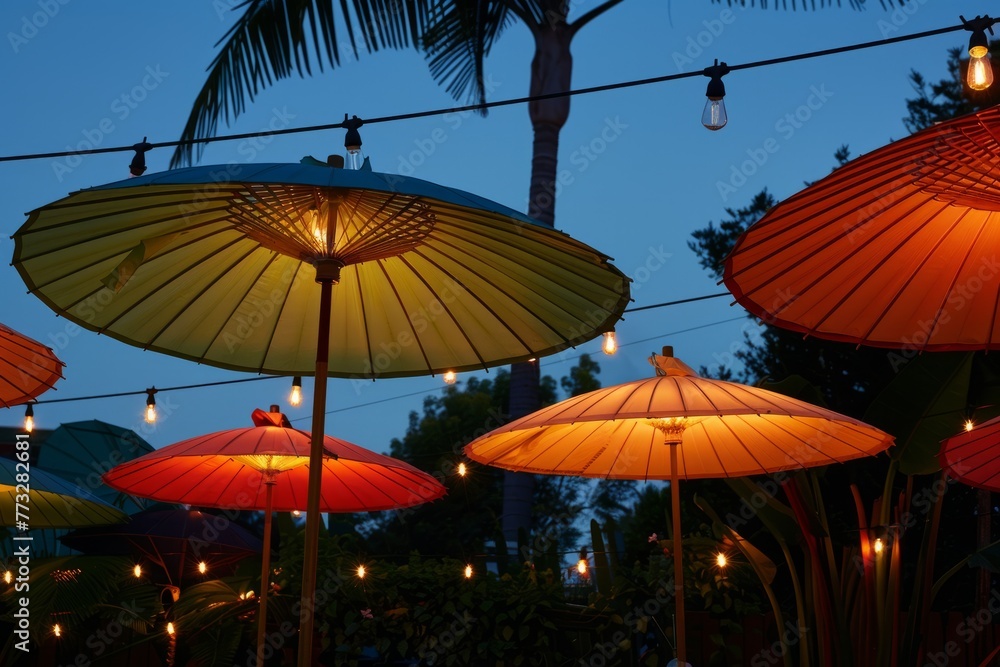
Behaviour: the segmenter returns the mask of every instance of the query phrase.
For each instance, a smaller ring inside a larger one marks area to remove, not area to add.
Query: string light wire
[[[559,92],[513,98],[483,103],[442,108],[363,119],[365,125],[401,121],[471,111],[479,111],[552,99],[590,94],[703,76],[703,70],[699,70],[613,83]],[[186,140],[169,141],[137,144],[88,149],[16,155],[0,156],[0,162],[19,161],[133,151],[141,144],[143,152],[153,149],[191,145],[339,129],[351,129],[353,119],[335,123],[233,134]],[[906,35],[757,61],[727,66],[730,72],[769,66],[872,48],[930,37],[966,29],[963,23],[955,25]]]

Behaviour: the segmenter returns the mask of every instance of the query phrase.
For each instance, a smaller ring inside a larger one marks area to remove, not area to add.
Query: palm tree
[[[213,136],[221,119],[234,120],[264,87],[294,75],[304,76],[341,65],[341,47],[346,45],[355,58],[360,50],[415,48],[424,54],[433,78],[457,99],[486,102],[484,60],[508,26],[520,20],[534,37],[535,51],[531,66],[529,93],[533,96],[570,91],[572,75],[571,41],[582,28],[623,1],[605,0],[570,21],[575,0],[308,0],[247,0],[235,25],[226,33],[182,133],[182,141]],[[552,227],[555,216],[555,186],[560,132],[569,115],[570,97],[555,97],[530,103],[528,109],[534,135],[527,214]],[[533,477],[522,473],[506,473],[504,493],[504,534],[510,540],[529,527]],[[510,417],[519,417],[538,408],[538,364],[526,363],[512,366]],[[171,167],[189,163],[200,154],[200,146],[180,145],[172,160]],[[835,0],[792,0],[790,9],[826,7]],[[883,8],[904,4],[907,0],[880,0]],[[756,6],[755,0],[727,0],[728,4]],[[866,0],[848,0],[853,9],[863,9]],[[772,6],[788,10],[788,0],[775,1]],[[761,0],[760,7],[767,9],[767,0]]]

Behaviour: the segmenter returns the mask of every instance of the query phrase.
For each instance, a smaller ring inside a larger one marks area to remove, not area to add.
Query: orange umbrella
[[[698,376],[691,368],[672,356],[672,348],[665,347],[663,356],[653,355],[650,359],[656,370],[656,377],[605,388],[562,401],[494,430],[466,445],[465,454],[475,461],[511,470],[612,479],[671,480],[673,543],[677,628],[677,660],[684,665],[685,647],[679,500],[679,479],[738,477],[837,463],[878,453],[891,445],[892,437],[873,427],[838,413],[766,390]],[[664,456],[663,445],[669,445],[669,454]]]
[[[924,130],[858,158],[775,207],[741,236],[725,263],[724,282],[739,303],[765,322],[821,338],[873,346],[919,350],[980,350],[1000,347],[1000,180],[1000,107],[992,107]]]
[[[262,558],[262,589],[258,636],[258,664],[262,664],[270,563],[271,511],[307,510],[311,433],[292,428],[287,418],[273,405],[270,412],[257,409],[251,414],[255,427],[227,430],[185,440],[116,466],[102,477],[109,486],[130,494],[165,502],[177,502],[204,507],[265,510],[265,519]],[[322,480],[319,511],[341,513],[363,512],[402,508],[437,499],[445,495],[446,489],[434,478],[402,461],[372,452],[349,442],[326,436],[323,441]]]
[[[54,386],[55,382],[62,378],[61,370],[64,365],[50,348],[5,326],[0,323],[0,406],[7,408],[28,402]]]
[[[949,476],[970,486],[991,491],[1000,492],[1000,446],[1000,416],[983,423],[968,431],[957,434],[944,440],[938,458],[941,466]]]

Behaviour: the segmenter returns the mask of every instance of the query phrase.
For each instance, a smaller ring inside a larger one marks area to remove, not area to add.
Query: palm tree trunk
[[[530,216],[550,226],[554,226],[559,133],[568,118],[570,104],[568,96],[533,102],[529,105],[529,115],[533,126],[534,136],[528,210]],[[572,62],[570,44],[573,33],[565,21],[565,15],[560,20],[549,15],[549,22],[534,29],[536,50],[531,69],[530,94],[534,96],[548,93],[565,91],[571,88]],[[516,541],[520,530],[528,532],[531,526],[531,508],[535,477],[527,473],[505,472],[502,517],[502,531],[507,542]],[[538,390],[539,370],[537,361],[512,365],[510,385],[510,418],[515,419],[540,409]]]

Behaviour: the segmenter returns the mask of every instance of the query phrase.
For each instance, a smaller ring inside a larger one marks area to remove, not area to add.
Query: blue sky
[[[725,78],[730,124],[719,133],[700,127],[706,81],[703,77],[577,97],[561,139],[560,168],[569,173],[557,195],[556,227],[614,257],[616,266],[634,278],[635,307],[724,291],[698,265],[687,245],[691,232],[725,216],[724,208],[744,206],[765,185],[780,199],[830,171],[835,149],[847,142],[854,157],[907,134],[902,123],[912,67],[934,80],[944,77],[947,49],[967,44],[967,33],[961,32],[871,50],[733,73]],[[91,143],[104,146],[177,139],[220,37],[233,22],[232,0],[142,3],[113,0],[9,0],[0,5],[0,57],[5,95],[3,155],[56,151]],[[868,10],[830,9],[816,12],[732,9],[707,1],[628,0],[585,28],[574,42],[574,88],[703,69],[715,58],[735,64],[945,27],[992,8],[984,1],[912,0],[908,11],[885,12],[872,0]],[[141,350],[69,326],[30,294],[9,262],[14,247],[9,237],[23,222],[25,213],[81,188],[124,179],[131,153],[0,163],[5,195],[0,202],[2,322],[55,348],[67,365],[64,379],[43,400],[239,379],[247,376]],[[526,107],[518,105],[492,110],[487,118],[458,114],[363,127],[364,151],[377,171],[402,173],[473,192],[519,210],[526,210],[531,141]],[[454,101],[433,82],[420,55],[408,51],[367,54],[335,71],[282,82],[265,91],[225,133],[338,122],[346,112],[365,118],[450,106]],[[622,350],[613,359],[600,354],[597,341],[542,362],[543,372],[560,378],[581,351],[599,357],[605,386],[648,376],[647,355],[668,343],[692,367],[716,365],[743,343],[744,310],[723,298],[628,315],[618,328]],[[203,433],[249,425],[252,408],[287,402],[288,379],[157,395],[164,416],[153,429],[142,423],[143,396],[37,406],[38,426],[94,418],[134,428],[156,448]],[[409,411],[419,410],[424,395],[443,386],[437,377],[359,383],[331,380],[326,432],[380,452],[405,431]],[[343,152],[342,130],[211,144],[199,163],[289,162]],[[494,100],[526,95],[532,48],[526,29],[514,24],[486,62]],[[170,155],[165,149],[148,153],[149,172],[166,170]],[[309,403],[287,411],[297,427],[309,429]],[[0,412],[0,424],[20,424],[24,409]],[[597,4],[596,0],[574,2],[577,15]]]

